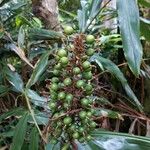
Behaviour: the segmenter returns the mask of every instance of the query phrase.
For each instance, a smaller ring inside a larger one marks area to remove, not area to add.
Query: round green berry
[[[96,126],[96,123],[93,121],[90,122],[90,127],[93,128],[97,127]]]
[[[92,140],[92,138],[89,134],[87,137],[86,135],[86,140],[88,141]]]
[[[59,92],[58,95],[58,99],[63,100],[61,99],[65,99],[66,94],[64,93],[66,92]]]
[[[69,93],[70,94],[67,94],[65,99],[66,99],[67,102],[71,102],[73,99],[73,95]]]
[[[82,80],[78,80],[76,83],[76,87],[78,88],[82,88],[85,84],[86,83]]]
[[[83,127],[79,127],[78,131],[80,132],[78,133],[83,133],[85,129]]]
[[[72,121],[71,117],[65,117],[63,121],[63,122],[65,125],[69,125]]]
[[[84,72],[83,75],[83,79],[84,77],[87,81],[88,80],[92,79],[92,75],[93,76],[91,72],[92,71],[88,72]]]
[[[85,89],[87,91],[92,91],[93,88],[91,84],[86,84]]]
[[[77,132],[73,133],[72,137],[75,139],[78,139],[79,138],[79,134],[80,133]]]
[[[81,71],[79,67],[75,67],[74,69],[73,67],[73,73],[76,75],[78,75]]]
[[[57,105],[55,104],[57,103],[51,102],[49,104],[50,109],[52,109],[52,110],[56,108]]]
[[[65,34],[70,35],[74,32],[73,28],[70,26],[66,26],[64,29]]]
[[[58,51],[58,55],[59,57],[63,57],[67,56],[67,51],[63,49],[62,49]]]
[[[86,111],[82,111],[79,113],[79,117],[82,119],[85,119],[87,114],[86,115]]]
[[[87,69],[90,68],[91,65],[89,61],[85,61],[85,63],[84,61],[82,65],[83,69]]]
[[[59,87],[58,88],[58,84],[54,83],[53,83],[50,88],[51,88],[51,90],[57,91]]]
[[[62,66],[61,65],[60,63],[59,63],[55,65],[54,68],[60,70]]]
[[[67,103],[65,103],[63,104],[64,108],[68,109],[69,108],[69,104]]]
[[[60,71],[56,69],[55,70],[54,68],[53,73],[55,76],[59,76],[60,75]]]
[[[54,77],[50,80],[54,83],[58,83],[59,81],[60,80],[56,77]]]
[[[87,50],[86,53],[88,56],[92,56],[94,53],[95,52],[94,49],[91,48]]]
[[[69,61],[67,57],[62,57],[60,60],[61,64],[63,65],[67,65]]]
[[[88,111],[90,112],[87,112],[87,117],[90,117],[88,118],[92,117],[92,112]]]
[[[50,98],[53,100],[56,100],[57,98],[57,94],[53,92],[50,94]]]
[[[82,100],[81,98],[81,104],[84,106],[88,106],[89,104],[89,100],[87,98],[83,98]]]
[[[92,44],[95,40],[95,37],[92,35],[87,35],[86,37],[86,41],[88,44]]]
[[[71,85],[72,81],[70,78],[67,78],[63,81],[64,85],[68,86]]]

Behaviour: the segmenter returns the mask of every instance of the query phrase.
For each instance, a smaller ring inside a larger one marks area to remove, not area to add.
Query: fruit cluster
[[[94,50],[91,48],[85,49],[85,44],[90,47],[90,46],[95,40],[93,35],[87,35],[85,39],[80,35],[76,35],[73,45],[67,46],[63,49],[57,50],[55,57],[55,61],[56,63],[53,70],[53,78],[51,79],[50,92],[50,96],[51,100],[49,106],[52,112],[51,123],[51,129],[50,134],[54,139],[58,139],[61,135],[65,135],[68,140],[78,139],[80,142],[84,142],[86,140],[90,140],[91,138],[90,134],[89,134],[91,130],[95,129],[96,123],[92,119],[93,114],[94,116],[93,102],[90,98],[93,92],[93,87],[91,83],[92,75],[92,71],[91,73],[92,68],[91,64],[87,59],[94,54]],[[69,35],[73,33],[73,29],[71,27],[67,27],[64,31]]]

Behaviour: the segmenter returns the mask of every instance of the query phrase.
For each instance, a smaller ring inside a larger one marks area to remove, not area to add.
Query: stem
[[[35,125],[36,126],[41,137],[46,144],[47,142],[48,141],[44,138],[42,133],[39,127],[35,117],[34,111],[31,106],[29,99],[26,93],[26,92],[25,90],[24,94],[28,108],[30,112]]]

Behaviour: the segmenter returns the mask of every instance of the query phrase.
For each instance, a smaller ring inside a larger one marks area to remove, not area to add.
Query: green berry
[[[54,83],[58,83],[59,81],[60,80],[56,77],[54,77],[50,80]]]
[[[62,66],[61,65],[60,63],[59,63],[55,65],[54,68],[60,70]]]
[[[73,95],[69,93],[70,94],[67,94],[65,99],[66,99],[67,102],[71,102],[73,99]]]
[[[92,50],[91,48],[87,50],[86,53],[88,56],[92,56],[94,53],[95,52],[93,48]]]
[[[78,133],[83,133],[85,129],[83,127],[79,127],[78,131],[80,132]]]
[[[53,93],[50,94],[50,97],[52,100],[56,100],[57,98],[57,94],[53,92]]]
[[[58,95],[58,99],[63,100],[61,99],[65,99],[66,94],[64,93],[66,92],[59,92]]]
[[[57,91],[59,87],[58,88],[58,84],[54,83],[51,85],[51,90]]]
[[[65,34],[70,35],[74,32],[73,28],[70,26],[66,26],[64,29]]]
[[[87,112],[87,117],[91,118],[90,117],[92,116],[92,112]]]
[[[89,104],[89,100],[85,98],[81,99],[81,104],[84,106],[88,106]]]
[[[55,113],[53,116],[53,118],[55,118],[59,117],[59,113]]]
[[[86,135],[86,140],[88,141],[92,140],[92,138],[89,134],[87,137]]]
[[[63,65],[67,65],[69,61],[67,57],[62,57],[60,60],[61,64]]]
[[[81,119],[85,119],[87,114],[86,113],[85,111],[81,111],[79,114],[79,116]]]
[[[96,123],[93,121],[90,122],[90,127],[93,128],[97,127],[96,126]]]
[[[70,78],[67,78],[63,81],[64,85],[68,86],[71,85],[72,82]]]
[[[76,127],[73,123],[70,127],[70,128],[73,132],[76,128]]]
[[[75,139],[78,139],[79,138],[79,134],[80,133],[77,132],[73,133],[72,137]]]
[[[73,120],[69,117],[65,117],[63,121],[63,122],[65,125],[69,125],[72,121]]]
[[[81,71],[79,67],[75,67],[74,69],[73,67],[73,73],[76,75],[78,75]]]
[[[58,55],[59,57],[63,57],[67,56],[67,51],[63,49],[62,49],[58,51]]]
[[[82,65],[83,69],[88,69],[91,65],[89,61],[85,61],[85,63],[84,61]]]
[[[87,91],[92,91],[93,88],[91,84],[86,84],[85,89]]]
[[[84,77],[87,81],[88,80],[92,79],[92,73],[90,72],[84,72],[83,75],[83,79]]]
[[[86,37],[86,41],[88,44],[92,44],[95,40],[95,37],[92,35],[87,35]]]
[[[55,76],[59,76],[60,75],[60,71],[56,69],[55,70],[54,68],[53,73]]]
[[[78,80],[76,83],[76,87],[78,88],[82,88],[85,84],[86,83],[82,80]]]
[[[52,102],[51,103],[50,101],[49,106],[52,110],[56,108],[56,103]]]

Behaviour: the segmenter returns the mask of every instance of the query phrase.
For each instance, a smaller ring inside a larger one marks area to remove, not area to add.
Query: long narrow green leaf
[[[140,69],[142,57],[143,51],[142,53],[142,48],[140,40],[139,27],[139,10],[136,3],[136,0],[117,0],[118,17],[119,21],[120,29],[122,38],[124,53],[128,63],[129,67],[135,76],[138,77],[140,73]]]
[[[43,54],[39,61],[38,61],[34,70],[31,76],[31,77],[28,82],[26,86],[28,88],[29,88],[37,82],[39,78],[45,70],[48,63],[49,53],[50,55],[49,51],[48,53]]]
[[[95,130],[92,134],[93,140],[84,144],[82,144],[78,142],[76,142],[78,146],[78,150],[133,150],[149,150],[150,148],[150,138],[140,137],[142,136],[136,136],[128,134],[112,132],[99,130]]]
[[[29,38],[32,40],[46,40],[57,39],[61,39],[63,37],[62,33],[56,32],[52,30],[41,29],[37,28],[32,28],[30,29],[29,30]]]
[[[31,142],[30,140],[29,150],[38,150],[39,142],[39,135],[36,127],[34,127],[31,132],[31,137],[30,135]]]
[[[142,107],[140,103],[137,98],[128,84],[126,79],[123,74],[118,67],[119,66],[117,66],[111,61],[102,57],[97,54],[96,54],[91,57],[91,61],[95,62],[96,63],[100,66],[103,66],[105,68],[118,79],[121,83],[127,94],[131,99],[133,101],[129,101],[132,103],[137,106],[137,109],[138,107],[140,111],[142,111]]]
[[[13,138],[13,142],[11,146],[10,150],[21,150],[21,148],[23,144],[26,132],[27,126],[28,117],[28,113],[25,113],[23,117],[22,115],[22,117],[19,121],[15,129],[15,133]]]
[[[5,72],[7,76],[6,76],[8,80],[15,89],[17,92],[22,92],[24,87],[24,84],[22,80],[20,75],[16,72],[14,72],[7,68],[5,68]]]

